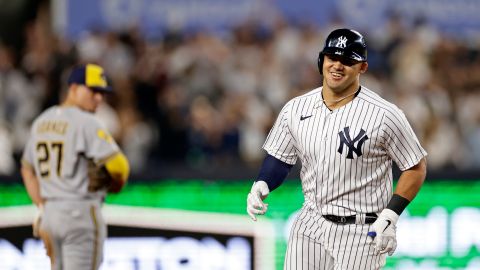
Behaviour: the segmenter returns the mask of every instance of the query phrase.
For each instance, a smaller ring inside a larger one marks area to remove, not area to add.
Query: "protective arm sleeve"
[[[257,181],[261,180],[266,182],[270,191],[272,191],[281,185],[290,171],[293,166],[284,162],[283,162],[276,158],[270,155],[267,155],[264,160],[257,178]]]
[[[105,161],[104,166],[107,171],[112,179],[112,183],[109,189],[110,192],[119,192],[125,184],[127,182],[130,171],[129,163],[126,157],[123,153],[119,152],[114,155]]]

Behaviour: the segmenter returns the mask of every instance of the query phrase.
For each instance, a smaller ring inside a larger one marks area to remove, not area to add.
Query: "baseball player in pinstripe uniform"
[[[23,153],[21,173],[28,193],[40,210],[33,226],[35,236],[39,236],[44,242],[53,270],[75,270],[98,269],[102,261],[103,243],[106,236],[106,225],[99,211],[107,191],[119,192],[128,178],[129,172],[129,163],[119,147],[93,113],[104,97],[105,93],[111,91],[101,67],[93,64],[86,64],[74,68],[69,78],[69,87],[66,100],[62,105],[49,108],[38,117],[32,125],[30,137]],[[92,163],[99,173],[107,175],[110,182],[106,182],[104,186],[92,185],[94,176],[88,174]]]
[[[396,223],[401,213],[418,192],[426,176],[426,153],[419,142],[401,110],[360,84],[358,77],[367,70],[367,50],[364,37],[356,31],[348,29],[337,29],[330,33],[318,58],[319,71],[323,76],[323,86],[291,100],[283,107],[263,146],[267,153],[259,174],[247,197],[247,211],[253,220],[266,212],[268,206],[264,201],[268,194],[280,185],[299,158],[302,165],[300,176],[305,200],[303,206],[292,227],[284,263],[284,269],[380,269],[385,264],[386,254],[392,255],[396,247]],[[402,172],[393,192],[392,162],[396,163]]]

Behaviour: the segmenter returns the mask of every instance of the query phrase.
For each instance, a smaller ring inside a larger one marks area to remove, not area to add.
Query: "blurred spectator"
[[[14,173],[15,169],[15,161],[13,157],[14,152],[13,149],[13,144],[11,134],[8,128],[5,124],[1,123],[0,126],[0,154],[1,152],[0,159],[0,175],[9,175]]]
[[[25,73],[15,67],[13,51],[5,46],[0,46],[0,121],[4,123],[8,123],[7,127],[11,137],[12,148],[14,152],[19,153],[23,148],[29,133],[30,125],[33,118],[40,112],[43,95],[43,82],[34,77],[29,79]]]

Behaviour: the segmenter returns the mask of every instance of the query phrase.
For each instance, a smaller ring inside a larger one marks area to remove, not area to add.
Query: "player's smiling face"
[[[342,58],[337,56],[329,55],[325,55],[323,65],[324,87],[328,88],[336,94],[341,94],[350,90],[357,89],[359,84],[358,78],[360,73],[364,73],[367,69],[368,65],[366,62],[358,62],[348,59]]]

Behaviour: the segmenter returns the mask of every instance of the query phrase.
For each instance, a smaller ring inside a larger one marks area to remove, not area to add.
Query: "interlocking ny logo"
[[[342,36],[340,36],[337,41],[337,42],[335,46],[339,48],[344,48],[346,47],[346,43],[348,40],[346,37]]]
[[[358,158],[359,157],[363,154],[362,153],[361,149],[364,142],[369,138],[366,134],[365,136],[366,130],[365,132],[362,128],[357,136],[352,140],[350,136],[350,132],[349,127],[345,127],[343,131],[338,132],[340,139],[340,145],[338,149],[339,154],[343,154],[343,149],[344,145],[348,146],[348,150],[347,159],[353,159],[353,153],[354,151]],[[355,148],[355,143],[357,143],[357,145]]]

